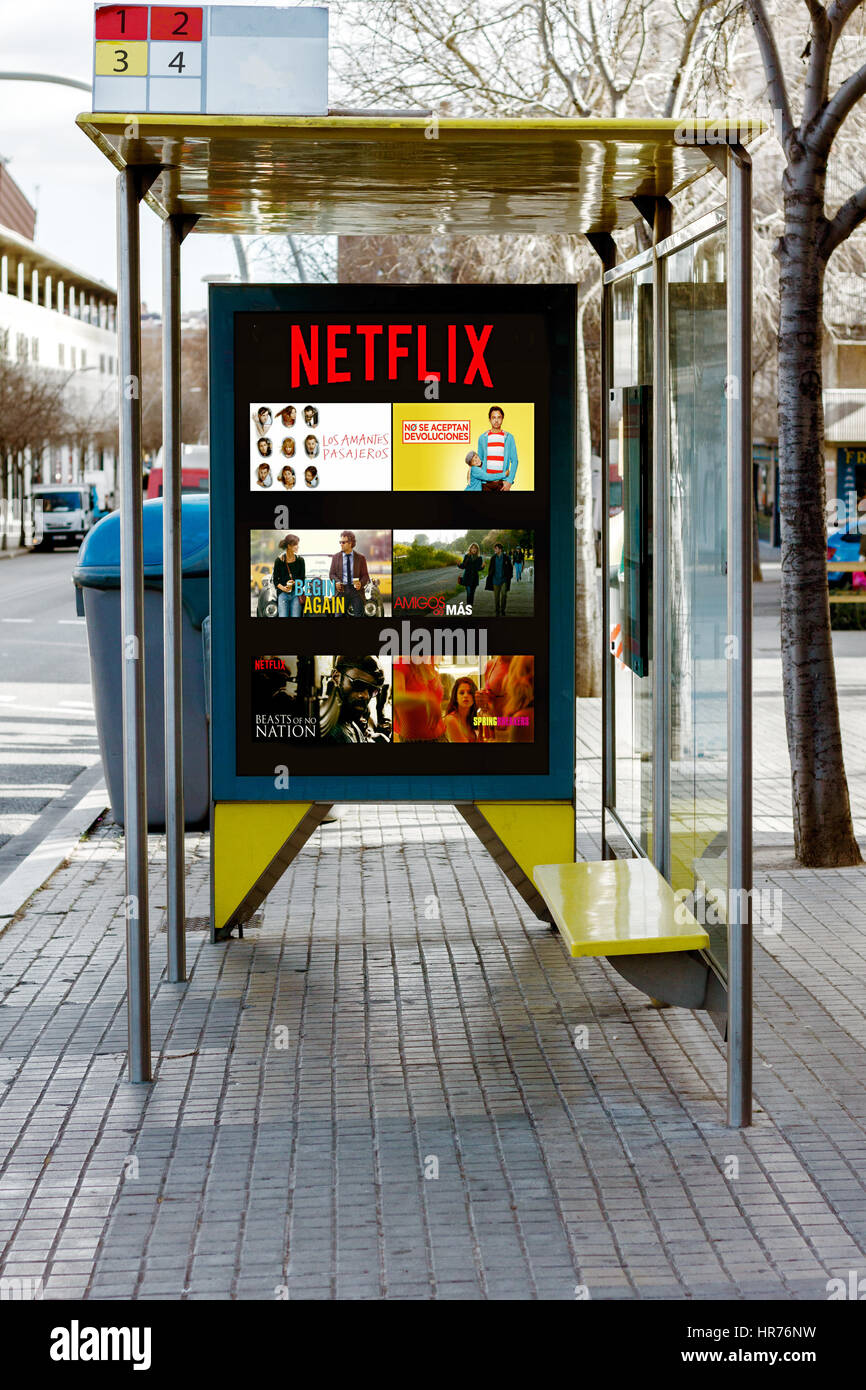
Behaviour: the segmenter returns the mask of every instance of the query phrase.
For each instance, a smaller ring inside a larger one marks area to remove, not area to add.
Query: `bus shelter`
[[[440,119],[408,116],[247,117],[84,114],[77,122],[118,171],[121,575],[130,1078],[151,1080],[142,536],[139,212],[142,200],[163,220],[165,685],[169,979],[185,980],[180,614],[180,247],[187,234],[583,234],[601,262],[603,724],[601,829],[604,859],[645,859],[707,925],[704,948],[673,953],[655,946],[610,958],[623,975],[658,1001],[711,1011],[728,1040],[728,1123],[745,1126],[751,1118],[751,167],[746,145],[762,128],[754,121]],[[550,761],[540,770],[521,749],[511,777],[455,778],[447,795],[422,760],[409,778],[267,780],[222,747],[220,727],[235,737],[244,700],[225,693],[235,677],[230,649],[214,655],[213,931],[216,938],[248,919],[335,800],[452,800],[537,915],[546,916],[533,869],[542,862],[574,859],[574,385],[551,367],[551,388],[535,418],[549,463],[550,558],[560,582],[544,616],[556,659],[543,668],[550,692]],[[232,512],[233,422],[227,392],[255,408],[255,395],[243,386],[241,320],[251,317],[267,339],[269,315],[311,323],[296,352],[312,382],[313,309],[348,319],[327,329],[336,360],[352,321],[354,287],[328,286],[315,304],[302,287],[250,286],[212,294],[211,429],[217,459],[212,494],[212,541],[228,542],[241,514]],[[574,351],[574,299],[537,287],[511,287],[515,314],[547,313],[547,335]],[[695,222],[675,225],[676,196],[714,167],[726,176],[724,203]],[[649,249],[621,263],[612,234],[639,222],[647,226]],[[479,329],[470,325],[468,382],[483,372]],[[231,618],[233,598],[212,576],[212,612]],[[477,287],[472,322],[485,320],[491,287]],[[259,409],[289,412],[272,386]],[[404,441],[425,424],[401,417]],[[489,398],[467,390],[467,412]]]

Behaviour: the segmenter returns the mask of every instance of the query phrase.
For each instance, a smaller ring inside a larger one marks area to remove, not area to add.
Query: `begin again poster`
[[[257,291],[218,286],[212,290],[215,377],[230,362],[231,428],[218,431],[212,468],[215,795],[235,795],[284,769],[290,792],[336,798],[357,778],[357,793],[447,795],[512,784],[528,794],[572,795],[561,773],[572,761],[557,755],[573,737],[573,401],[574,291],[572,287],[262,287],[265,306],[245,309]],[[220,347],[220,324],[231,326],[231,339]]]

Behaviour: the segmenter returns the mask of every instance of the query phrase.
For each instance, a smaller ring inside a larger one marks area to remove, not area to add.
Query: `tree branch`
[[[833,29],[837,34],[842,30],[857,8],[862,4],[864,0],[835,0],[828,8],[827,13],[828,19]]]
[[[588,15],[593,51],[593,56],[598,65],[599,71],[613,103],[616,103],[617,93],[613,75],[609,69],[604,56],[597,29],[593,5],[589,4]]]
[[[808,129],[824,107],[827,99],[832,51],[834,44],[832,27],[825,9],[819,0],[804,0],[812,20],[809,44],[809,65],[805,83],[803,109],[801,125],[804,130]]]
[[[549,64],[556,73],[568,93],[572,104],[581,117],[585,117],[591,114],[590,108],[579,99],[572,80],[555,58],[549,36],[549,19],[546,0],[541,0],[539,15],[539,30],[546,58]]]
[[[781,142],[786,154],[789,140],[794,130],[787,87],[775,37],[766,12],[764,0],[745,0],[760,53],[772,104],[781,114],[782,137]]]
[[[844,81],[826,105],[820,119],[815,124],[808,140],[809,147],[816,153],[823,156],[828,154],[838,131],[845,119],[856,104],[866,93],[866,63]]]
[[[679,114],[679,100],[682,94],[686,92],[690,74],[694,59],[694,49],[702,22],[708,12],[718,4],[720,0],[699,0],[691,16],[687,18],[679,6],[675,7],[684,25],[684,30],[677,67],[673,76],[663,112],[664,116],[672,118]]]
[[[866,185],[841,206],[833,218],[826,225],[819,244],[821,258],[826,262],[835,249],[849,237],[853,232],[866,218]]]

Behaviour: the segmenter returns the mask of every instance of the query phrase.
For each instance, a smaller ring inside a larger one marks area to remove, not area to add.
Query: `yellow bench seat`
[[[675,899],[672,888],[649,860],[634,859],[540,865],[535,867],[533,877],[573,957],[631,955],[707,949],[710,937],[683,904]]]

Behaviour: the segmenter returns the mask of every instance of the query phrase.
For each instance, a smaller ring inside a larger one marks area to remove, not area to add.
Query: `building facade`
[[[23,486],[25,496],[32,482],[85,482],[95,484],[101,506],[113,506],[116,489],[117,351],[116,315],[118,295],[109,285],[66,264],[25,235],[27,202],[4,168],[0,205],[14,226],[0,225],[0,359],[25,369],[62,390],[65,426],[56,441],[24,458],[3,460],[3,493],[7,499],[16,499]]]

